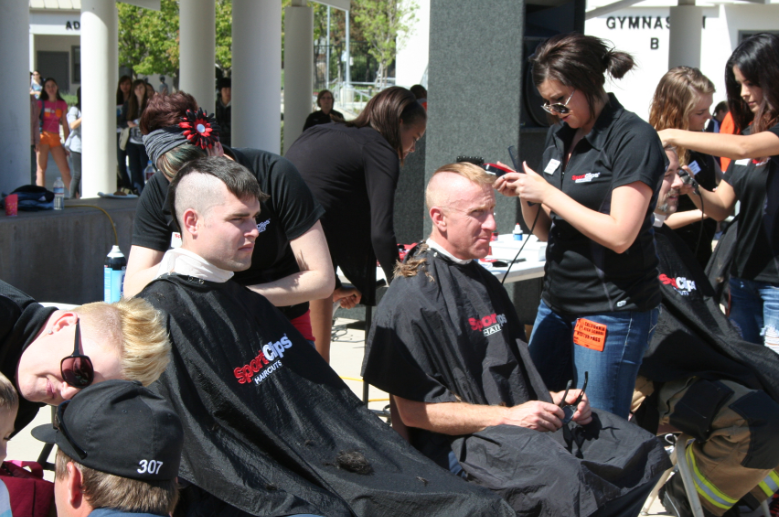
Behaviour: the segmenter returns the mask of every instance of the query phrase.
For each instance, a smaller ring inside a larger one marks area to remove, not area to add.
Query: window
[[[738,40],[739,44],[750,37],[754,35],[763,33],[772,34],[779,36],[779,31],[771,30],[738,30]]]
[[[72,81],[70,82],[80,84],[81,82],[81,71],[80,50],[80,46],[73,46],[71,51],[72,74],[71,72]]]

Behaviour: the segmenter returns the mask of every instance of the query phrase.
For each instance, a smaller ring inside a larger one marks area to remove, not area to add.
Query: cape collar
[[[472,262],[473,259],[464,260],[458,258],[454,256],[435,241],[431,239],[427,239],[425,242],[431,249],[443,255],[451,261],[457,264],[462,265],[466,265]]]
[[[166,274],[176,274],[194,277],[200,279],[219,283],[223,283],[229,280],[235,273],[216,267],[200,256],[188,250],[180,248],[175,248],[167,251],[164,255],[157,271],[155,278],[158,278]]]
[[[667,217],[667,216],[655,213],[653,213],[653,226],[656,227],[662,227]]]

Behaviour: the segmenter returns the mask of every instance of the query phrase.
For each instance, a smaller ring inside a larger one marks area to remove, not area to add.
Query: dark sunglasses
[[[87,452],[77,445],[68,431],[64,423],[64,413],[70,402],[70,400],[66,400],[59,405],[55,416],[53,420],[53,427],[61,433],[78,454],[83,461],[87,456]]]
[[[74,345],[74,350],[71,355],[62,359],[61,364],[61,374],[64,381],[72,387],[80,389],[89,386],[94,380],[94,369],[89,357],[79,353],[79,344],[81,340],[80,329],[80,320],[76,320],[76,325]]]
[[[553,115],[564,115],[569,113],[570,109],[568,105],[572,98],[575,91],[574,89],[568,99],[563,103],[555,103],[551,104],[545,103],[542,105],[542,109],[549,113]]]
[[[588,380],[588,371],[585,371],[584,376],[584,383],[579,396],[573,404],[564,405],[573,381],[569,380],[567,384],[566,389],[562,398],[560,405],[564,413],[563,424],[568,424],[572,419],[580,402],[581,402],[587,386]]]

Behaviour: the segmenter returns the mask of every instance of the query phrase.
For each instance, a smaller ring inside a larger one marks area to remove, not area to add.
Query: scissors
[[[565,401],[573,382],[572,379],[568,381],[563,397],[559,405],[562,409],[564,413],[563,424],[567,424],[572,421],[573,416],[576,411],[578,406],[582,399],[586,389],[588,381],[588,371],[585,371],[584,376],[584,384],[579,395],[573,404],[565,405]]]

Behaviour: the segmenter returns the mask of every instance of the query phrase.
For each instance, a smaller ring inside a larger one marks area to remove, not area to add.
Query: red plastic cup
[[[7,196],[6,197],[4,202],[5,206],[5,212],[7,216],[18,216],[18,194],[12,194]]]

